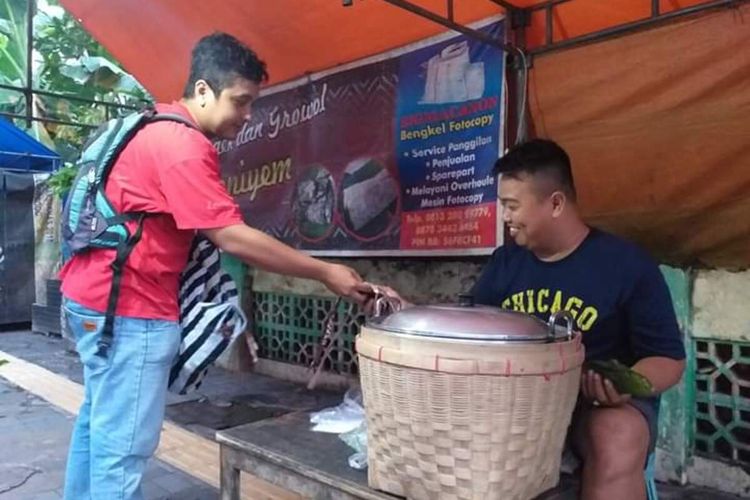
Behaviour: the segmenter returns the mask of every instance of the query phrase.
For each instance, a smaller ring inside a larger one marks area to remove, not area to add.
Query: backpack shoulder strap
[[[96,354],[101,357],[107,357],[108,351],[113,342],[114,332],[114,323],[117,304],[121,287],[122,272],[124,267],[124,263],[137,243],[141,239],[144,221],[148,214],[144,212],[123,214],[125,220],[137,220],[138,225],[134,233],[129,236],[125,241],[118,245],[115,258],[110,266],[113,272],[113,278],[110,290],[104,324],[101,337],[97,342],[97,350]]]
[[[161,121],[171,121],[180,123],[189,127],[196,130],[200,131],[197,126],[194,122],[178,114],[174,113],[159,113],[157,112],[147,118],[149,124],[150,123]]]
[[[137,221],[137,226],[135,231],[117,247],[116,256],[111,265],[113,276],[102,335],[97,344],[98,349],[97,354],[106,358],[108,349],[112,346],[115,314],[121,286],[121,281],[124,264],[134,247],[142,237],[144,219],[150,215],[144,212],[128,212],[126,213],[117,213],[106,220],[108,225],[121,224],[128,221]],[[181,115],[168,113],[159,113],[153,108],[148,108],[140,112],[141,118],[136,122],[132,122],[132,128],[128,129],[127,133],[120,137],[120,143],[115,146],[115,152],[110,154],[108,162],[111,165],[127,143],[139,129],[151,123],[159,121],[171,121],[180,123],[193,129],[200,130],[193,122]],[[115,123],[114,127],[96,160],[99,165],[113,145],[114,138],[118,136],[119,129],[123,123],[123,119],[118,119]]]

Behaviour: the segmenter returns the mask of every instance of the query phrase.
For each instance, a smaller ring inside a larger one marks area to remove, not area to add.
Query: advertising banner
[[[501,50],[466,37],[453,35],[437,38],[350,66],[268,90],[256,103],[252,118],[234,140],[217,142],[225,184],[239,204],[248,223],[300,249],[316,255],[429,255],[488,254],[499,244],[496,180],[490,171],[502,148],[505,125],[504,55]],[[482,29],[498,39],[504,38],[504,21],[493,21]]]

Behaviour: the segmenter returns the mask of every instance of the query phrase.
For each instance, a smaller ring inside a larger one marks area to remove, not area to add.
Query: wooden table
[[[393,500],[399,498],[372,489],[367,486],[367,472],[353,469],[348,464],[348,457],[355,452],[335,435],[310,431],[309,413],[292,413],[279,417],[260,421],[216,432],[216,440],[220,444],[221,464],[221,500],[240,500],[239,477],[240,471],[246,471],[260,478],[308,498],[319,500]]]
[[[348,458],[354,451],[334,435],[310,431],[309,414],[300,412],[260,421],[216,432],[216,440],[220,444],[221,464],[221,500],[240,500],[240,471],[245,471],[269,482],[307,498],[318,500],[396,500],[400,498],[369,488],[367,484],[367,472],[353,469],[348,464]],[[566,486],[560,486],[543,494],[538,500],[562,500],[575,499]]]

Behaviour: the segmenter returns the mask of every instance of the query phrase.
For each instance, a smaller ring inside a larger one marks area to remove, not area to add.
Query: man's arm
[[[631,368],[648,379],[654,389],[654,396],[662,393],[679,382],[685,367],[685,355],[682,337],[676,318],[670,294],[664,278],[655,262],[643,258],[641,273],[627,301],[624,305],[630,331],[630,346],[637,361]],[[618,406],[628,401],[630,396],[616,392],[613,384],[592,370],[587,370],[582,375],[582,391],[585,397],[606,406]]]
[[[216,151],[212,148],[208,151],[190,140],[182,144],[192,155],[186,153],[167,166],[158,170],[160,187],[170,213],[179,229],[199,229],[219,248],[254,266],[270,271],[293,276],[318,280],[324,284],[335,294],[345,296],[360,303],[364,302],[371,287],[365,284],[357,273],[349,267],[325,262],[308,256],[243,223],[238,207],[220,180]]]
[[[636,364],[632,366],[632,369],[647,378],[651,383],[654,389],[654,394],[660,394],[678,383],[682,376],[685,366],[685,359],[675,359],[659,356],[653,356],[639,360]]]
[[[638,361],[631,368],[646,377],[653,385],[656,395],[663,392],[679,382],[685,367],[685,354],[681,332],[678,325],[673,304],[667,284],[656,263],[648,262],[644,267],[643,275],[639,279],[627,305],[627,313],[631,331],[630,344]]]
[[[219,248],[233,255],[248,264],[271,272],[320,281],[333,293],[347,297],[361,304],[368,298],[370,288],[353,269],[346,266],[330,263],[311,257],[290,247],[270,236],[244,224],[236,224],[221,228],[201,230]]]

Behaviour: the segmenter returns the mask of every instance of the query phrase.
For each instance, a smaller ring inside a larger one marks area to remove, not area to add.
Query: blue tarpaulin
[[[0,119],[0,169],[6,169],[24,171],[50,172],[56,170],[62,163],[59,155],[34,139],[23,131],[4,119]]]

